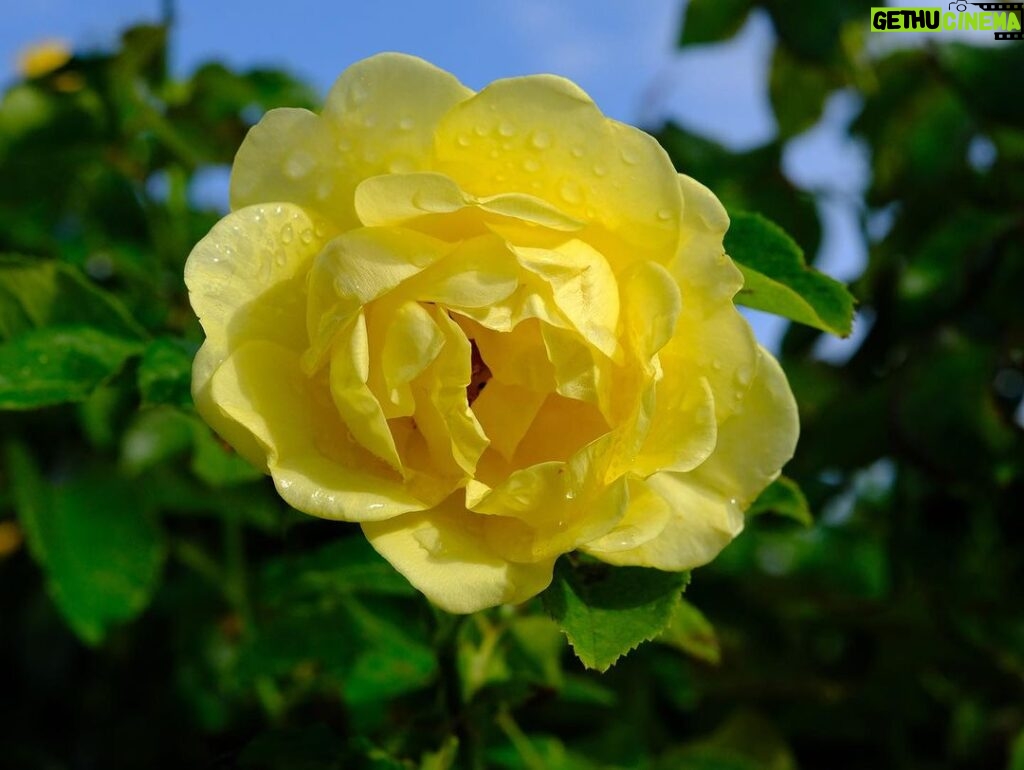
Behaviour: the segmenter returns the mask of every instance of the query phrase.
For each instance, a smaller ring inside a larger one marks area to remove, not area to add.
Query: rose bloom
[[[313,516],[359,523],[375,549],[433,602],[451,612],[469,612],[534,596],[549,584],[556,558],[577,549],[610,564],[684,570],[709,562],[743,527],[743,512],[792,454],[799,428],[793,398],[779,364],[761,348],[731,301],[743,278],[722,248],[729,217],[715,196],[696,181],[677,174],[663,149],[646,133],[604,117],[587,95],[568,80],[546,75],[499,80],[476,94],[445,72],[411,56],[384,53],[353,65],[336,81],[321,116],[302,109],[273,109],[249,132],[236,157],[231,180],[231,210],[194,249],[186,265],[186,283],[207,339],[195,359],[193,391],[199,412],[238,452],[268,472],[287,503]]]

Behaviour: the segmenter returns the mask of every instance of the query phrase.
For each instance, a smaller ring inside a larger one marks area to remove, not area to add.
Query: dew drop
[[[495,159],[499,157],[500,157],[500,151],[496,148],[494,148],[488,153],[490,158]]]
[[[295,180],[300,179],[308,175],[315,165],[315,161],[313,157],[307,153],[301,151],[293,154],[287,161],[285,167],[285,172],[288,177]]]
[[[324,200],[329,197],[333,190],[334,185],[332,180],[328,178],[325,178],[317,185],[316,194],[319,200]]]
[[[279,205],[275,205],[273,212],[274,215],[279,217],[283,215],[284,211],[283,206]]]
[[[378,121],[376,116],[372,115],[366,115],[363,120],[363,125],[367,128],[372,128],[376,126]]]
[[[357,107],[366,102],[369,97],[369,91],[361,84],[354,84],[351,88],[348,95],[348,101],[352,106]]]
[[[314,237],[313,231],[309,228],[305,228],[300,235],[300,239],[303,243],[308,245],[313,241]]]
[[[570,152],[573,157],[577,158],[581,158],[584,154],[583,148],[577,147],[573,147]]]
[[[564,182],[560,188],[559,193],[563,200],[571,204],[579,204],[582,200],[582,196],[579,187],[575,183],[569,182]]]
[[[638,163],[639,159],[635,151],[627,148],[623,148],[620,154],[621,159],[628,165],[635,165]]]
[[[352,143],[350,139],[342,137],[337,143],[337,148],[341,153],[346,153],[352,149]]]
[[[740,385],[745,386],[749,385],[752,379],[752,372],[749,366],[741,366],[736,372],[736,380]]]
[[[595,164],[593,167],[593,171],[596,176],[601,177],[605,177],[608,171],[606,167],[600,164]]]
[[[394,159],[388,166],[390,172],[395,173],[411,173],[415,168],[413,163],[409,158],[404,157]]]
[[[500,183],[506,181],[507,179],[507,175],[500,173],[499,173],[494,176],[495,181]]]
[[[467,147],[471,145],[471,140],[468,135],[463,133],[458,135],[457,140],[458,145],[462,147]]]
[[[479,124],[474,128],[474,132],[479,136],[486,136],[490,131],[489,127],[483,124]]]
[[[668,208],[658,209],[657,216],[658,219],[664,221],[671,219],[673,213]]]
[[[523,169],[528,172],[534,172],[539,170],[540,166],[539,162],[532,158],[530,158],[523,161]]]
[[[539,150],[545,149],[551,146],[551,138],[545,131],[536,131],[531,138],[531,146]]]
[[[294,238],[294,232],[293,228],[290,224],[286,224],[282,229],[281,234],[281,240],[284,244],[288,244],[292,242]]]
[[[512,137],[515,133],[515,128],[512,124],[507,121],[502,121],[498,127],[498,133],[502,136],[507,137]]]
[[[400,119],[398,125],[399,128],[404,131],[409,131],[413,129],[415,125],[415,122],[413,118],[407,116]]]
[[[712,362],[712,368],[716,371],[720,371],[723,365],[720,359],[714,359]]]

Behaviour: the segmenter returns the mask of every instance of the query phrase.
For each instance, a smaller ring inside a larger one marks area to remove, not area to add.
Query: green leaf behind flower
[[[744,274],[744,286],[736,296],[737,304],[783,316],[797,322],[840,336],[846,336],[851,332],[855,300],[842,284],[807,265],[801,248],[779,227],[761,215],[744,212],[730,212],[731,224],[725,238],[725,249]]]
[[[557,562],[552,584],[542,595],[547,611],[559,623],[581,661],[589,668],[604,672],[621,657],[645,641],[651,640],[666,628],[689,580],[689,572],[673,573],[634,567],[615,567],[587,562],[574,565],[564,557]]]
[[[752,516],[770,512],[793,520],[810,527],[813,523],[813,517],[805,496],[797,483],[791,479],[783,476],[779,478],[765,489],[748,509],[747,515]]]
[[[165,554],[162,533],[151,512],[140,506],[132,488],[118,477],[87,472],[65,480],[48,482],[25,450],[14,443],[6,449],[7,469],[13,482],[13,501],[33,555],[45,572],[50,595],[72,629],[88,644],[98,644],[111,626],[132,619],[146,607],[157,586]]]

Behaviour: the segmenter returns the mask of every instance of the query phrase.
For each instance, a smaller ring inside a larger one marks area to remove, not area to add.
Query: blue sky
[[[179,0],[172,52],[173,69],[183,75],[208,59],[220,59],[235,67],[271,66],[289,69],[325,93],[337,75],[352,62],[385,49],[417,54],[452,72],[473,89],[497,78],[539,72],[554,72],[578,82],[610,116],[628,122],[655,126],[668,116],[737,150],[768,141],[776,132],[765,85],[774,34],[767,18],[755,13],[733,41],[680,53],[675,47],[683,5],[679,0],[518,0],[514,4],[480,0],[346,2],[342,0],[293,0],[271,3],[256,0]],[[868,177],[862,151],[843,136],[843,127],[856,111],[856,103],[840,94],[830,105],[821,124],[792,142],[786,155],[786,171],[799,186],[829,192],[829,202],[822,207],[827,231],[818,266],[846,280],[859,273],[865,253],[856,227],[857,201]],[[0,81],[12,78],[18,50],[44,38],[63,38],[79,49],[110,47],[126,24],[159,19],[161,0],[23,0],[4,9],[0,37]],[[782,328],[779,320],[754,314],[752,318],[759,337],[773,348]],[[850,343],[825,350],[840,356]]]

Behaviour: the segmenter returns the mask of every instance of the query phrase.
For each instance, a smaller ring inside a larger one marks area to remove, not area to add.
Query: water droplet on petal
[[[300,235],[301,241],[305,244],[309,244],[313,241],[314,237],[313,231],[309,228],[305,228]]]
[[[339,139],[337,143],[337,148],[341,153],[346,153],[352,149],[352,143],[350,139],[344,137]]]
[[[736,372],[736,380],[741,386],[745,386],[749,385],[752,379],[752,372],[750,366],[741,366]]]
[[[479,124],[474,128],[474,132],[479,136],[486,136],[490,131],[489,127],[483,124]]]
[[[413,163],[408,157],[403,157],[392,160],[388,167],[390,172],[395,173],[411,173],[415,168]]]
[[[672,213],[670,209],[665,208],[658,210],[657,215],[658,219],[664,221],[671,219]]]
[[[500,157],[500,152],[497,148],[493,148],[495,149],[490,150],[489,155],[490,158],[495,159],[499,157]]]
[[[470,137],[466,134],[459,134],[457,138],[457,142],[459,146],[466,147],[470,146],[471,142]]]
[[[502,121],[498,127],[498,133],[502,136],[509,137],[515,134],[515,128],[510,122],[506,121]]]
[[[363,125],[367,128],[372,128],[376,126],[378,121],[376,116],[372,115],[366,115],[363,120]]]
[[[294,238],[294,230],[290,224],[286,224],[282,229],[281,234],[281,241],[286,244],[288,244],[292,242]]]
[[[576,158],[581,158],[584,154],[583,148],[577,147],[572,147],[571,150],[571,155]]]
[[[545,131],[536,131],[531,138],[531,145],[536,149],[542,150],[551,146],[551,138]]]
[[[530,172],[534,172],[540,169],[540,164],[534,158],[529,158],[524,161],[522,165],[524,170]]]
[[[622,161],[628,165],[634,165],[638,163],[639,159],[635,151],[628,148],[623,148],[620,154]]]
[[[369,97],[369,93],[364,85],[356,83],[357,84],[353,84],[348,94],[348,100],[351,106],[357,107],[366,102]]]
[[[596,176],[600,177],[604,177],[608,172],[606,167],[600,164],[595,164],[593,167],[593,171]]]
[[[398,125],[401,130],[406,131],[412,130],[415,126],[415,122],[413,118],[407,116],[400,119]]]
[[[720,371],[723,365],[720,359],[714,359],[712,362],[712,368],[716,371]]]
[[[572,182],[566,181],[560,188],[559,192],[562,199],[571,204],[577,204],[582,201],[582,197],[579,186]]]
[[[306,152],[300,151],[291,155],[286,162],[285,168],[285,172],[288,177],[295,180],[300,179],[308,175],[315,165],[315,161],[313,157]]]

